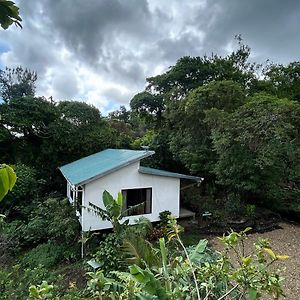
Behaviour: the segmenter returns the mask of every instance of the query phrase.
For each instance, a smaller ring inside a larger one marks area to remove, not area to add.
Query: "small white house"
[[[185,216],[189,216],[188,211],[180,209],[180,179],[188,179],[201,182],[203,178],[180,174],[141,166],[140,161],[144,158],[149,157],[155,153],[152,151],[113,149],[107,149],[65,165],[59,168],[63,175],[67,181],[67,196],[70,202],[74,204],[77,208],[77,214],[83,231],[107,229],[112,227],[110,222],[102,220],[89,209],[91,203],[103,208],[102,195],[106,189],[115,198],[118,192],[122,192],[125,205],[124,209],[141,203],[145,203],[131,215],[124,218],[124,220],[129,219],[130,223],[134,223],[137,218],[141,216],[147,217],[151,221],[159,221],[159,213],[168,210],[176,217]]]

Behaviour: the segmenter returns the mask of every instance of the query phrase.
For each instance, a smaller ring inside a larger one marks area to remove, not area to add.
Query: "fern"
[[[132,232],[131,233],[127,232],[126,236],[123,241],[122,249],[125,255],[125,261],[129,264],[135,264],[139,266],[144,266],[151,267],[155,266],[160,268],[162,264],[158,254],[157,256],[158,250],[153,247],[151,243],[146,240],[140,235],[136,233]]]

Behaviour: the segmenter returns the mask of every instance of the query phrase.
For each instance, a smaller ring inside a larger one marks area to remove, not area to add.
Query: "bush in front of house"
[[[21,265],[25,267],[33,268],[36,266],[40,265],[46,268],[46,269],[50,269],[54,267],[61,262],[64,258],[64,252],[67,248],[63,245],[52,242],[47,242],[49,243],[41,244],[39,245],[28,252],[24,255],[21,261]]]
[[[106,273],[110,272],[112,270],[121,270],[123,265],[123,257],[121,249],[122,243],[122,239],[119,234],[115,233],[110,233],[105,236],[103,240],[99,242],[97,249],[98,249],[94,255],[94,257],[99,264],[101,265],[101,269]]]
[[[87,290],[91,297],[126,299],[213,299],[240,299],[245,296],[251,299],[261,299],[265,294],[273,295],[276,300],[283,295],[281,285],[282,280],[277,269],[271,266],[282,260],[289,259],[284,255],[278,255],[274,253],[269,243],[265,240],[260,240],[255,243],[253,253],[245,257],[241,247],[250,228],[240,232],[231,232],[219,239],[224,246],[224,251],[216,252],[208,248],[208,241],[200,240],[198,244],[187,248],[183,244],[180,235],[182,229],[173,218],[169,223],[169,241],[162,238],[156,246],[152,245],[152,253],[156,253],[156,260],[144,260],[138,265],[134,259],[126,272],[111,270],[111,274],[105,274],[101,269],[95,272],[88,273],[90,279],[87,285]],[[235,251],[238,265],[234,264],[229,255],[229,251]],[[176,243],[178,247],[169,247],[170,242]]]
[[[22,247],[30,247],[45,243],[50,240],[67,245],[76,245],[80,235],[80,226],[78,221],[75,216],[74,210],[67,199],[59,197],[55,198],[47,198],[35,203],[35,205],[30,213],[28,221],[22,220],[17,220],[5,223],[3,231],[9,236],[13,238]]]

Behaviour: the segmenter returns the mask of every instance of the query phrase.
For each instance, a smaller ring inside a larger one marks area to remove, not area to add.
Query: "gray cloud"
[[[232,48],[234,34],[241,34],[253,50],[253,58],[263,61],[269,58],[276,62],[287,62],[299,59],[300,37],[298,33],[300,14],[300,2],[296,0],[275,1],[271,0],[251,0],[191,0],[187,1],[135,0],[126,1],[118,0],[54,0],[20,0],[18,4],[23,18],[23,31],[15,28],[0,32],[0,43],[10,46],[8,51],[4,50],[0,57],[0,65],[15,66],[20,64],[37,71],[39,77],[38,92],[46,96],[52,95],[57,99],[82,99],[95,104],[104,112],[120,104],[126,104],[134,94],[144,88],[145,78],[156,74],[175,64],[177,59],[185,55],[195,56],[216,52],[223,55]]]
[[[300,35],[299,34],[300,6],[300,2],[296,0],[275,1],[273,0],[253,0],[249,1],[243,0],[234,0],[224,1],[214,0],[210,3],[215,6],[217,13],[213,22],[207,32],[206,44],[209,49],[217,50],[220,46],[228,44],[235,34],[242,34],[243,37],[253,50],[253,54],[263,60],[269,58],[277,62],[288,62],[292,60],[299,60]]]
[[[115,88],[108,88],[103,91],[103,95],[104,94],[108,101],[112,102],[116,101],[117,102],[121,105],[127,104],[128,103],[128,99],[131,99],[134,95],[128,92],[123,92]]]
[[[63,42],[75,52],[78,56],[87,60],[96,66],[100,62],[112,58],[116,53],[112,51],[116,45],[120,49],[119,41],[130,39],[137,42],[142,38],[146,39],[151,33],[152,28],[151,25],[151,15],[149,11],[147,2],[143,0],[133,0],[129,2],[121,1],[104,1],[92,0],[88,1],[76,0],[69,1],[57,0],[56,1],[46,0],[44,6],[54,29]]]
[[[60,92],[60,96],[64,99],[72,99],[72,97],[78,93],[78,78],[77,78],[75,73],[71,70],[66,69],[62,69],[58,74],[56,73],[51,84],[57,88]]]

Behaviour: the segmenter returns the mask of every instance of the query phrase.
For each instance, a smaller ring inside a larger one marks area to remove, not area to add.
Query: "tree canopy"
[[[131,101],[132,112],[143,118],[147,118],[151,135],[146,130],[145,135],[148,144],[153,149],[160,149],[156,165],[167,166],[170,170],[176,163],[178,171],[184,167],[189,171],[206,179],[202,186],[214,191],[215,196],[222,194],[235,194],[243,200],[267,204],[281,202],[281,207],[287,201],[295,207],[299,205],[295,195],[300,191],[299,181],[300,177],[297,133],[299,129],[299,62],[292,62],[286,65],[274,64],[261,65],[250,61],[250,48],[244,44],[240,37],[237,37],[239,47],[227,56],[214,55],[199,57],[183,57],[163,74],[148,78],[145,91],[138,93]],[[158,113],[159,112],[159,123],[157,123]]]

